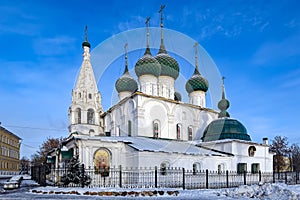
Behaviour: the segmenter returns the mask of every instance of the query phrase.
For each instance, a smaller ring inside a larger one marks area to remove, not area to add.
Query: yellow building
[[[11,132],[0,126],[0,175],[14,175],[19,173],[20,171],[20,144],[21,138]]]

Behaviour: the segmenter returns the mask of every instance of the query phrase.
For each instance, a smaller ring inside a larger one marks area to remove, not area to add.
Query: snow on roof
[[[173,140],[163,139],[158,139],[143,137],[118,137],[112,136],[108,137],[92,136],[76,136],[77,139],[96,140],[104,141],[109,142],[121,142],[139,151],[161,152],[170,153],[175,153],[195,155],[201,155],[224,156],[228,156],[228,154],[221,152],[217,152],[211,149],[206,148],[198,147],[191,143],[190,142]]]

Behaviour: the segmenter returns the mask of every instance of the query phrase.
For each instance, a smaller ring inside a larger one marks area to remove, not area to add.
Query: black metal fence
[[[112,168],[107,171],[102,171],[100,172],[91,168],[85,168],[84,174],[92,179],[88,187],[109,187],[132,188],[161,188],[165,187],[170,188],[196,189],[236,187],[242,185],[258,184],[260,182],[269,183],[274,181],[274,173],[261,173],[263,172],[253,173],[247,172],[241,173],[226,171],[222,172],[210,171],[209,170],[199,171],[186,170],[183,168],[174,168],[160,169],[156,167],[154,168],[123,168],[121,166]],[[47,175],[47,179],[55,184],[55,185],[63,187],[79,187],[84,186],[80,183],[68,183],[67,185],[63,184],[62,179],[65,175],[72,172],[65,168],[61,169],[51,169],[50,173]]]

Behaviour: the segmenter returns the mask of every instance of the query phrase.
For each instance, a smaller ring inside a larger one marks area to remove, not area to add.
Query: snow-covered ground
[[[173,199],[179,199],[186,200],[184,199],[217,200],[251,200],[255,199],[264,200],[300,200],[300,185],[273,184],[264,184],[248,186],[244,185],[237,188],[215,189],[188,190],[169,188],[141,188],[137,189],[133,188],[129,189],[121,188],[101,188],[97,187],[91,188],[62,188],[50,186],[44,187],[40,187],[37,183],[29,179],[32,177],[22,175],[23,177],[21,188],[13,191],[5,191],[0,188],[0,199],[75,199],[118,199],[122,200],[135,198],[136,199],[162,199],[166,200]],[[16,179],[21,178],[16,176],[12,179]]]
[[[45,195],[57,195],[63,197],[80,196],[83,198],[90,198],[113,199],[118,198],[122,199],[126,198],[165,199],[201,199],[206,200],[210,199],[219,200],[239,199],[244,200],[254,199],[267,200],[300,200],[300,185],[294,185],[290,186],[283,184],[261,184],[263,185],[241,186],[237,188],[224,189],[220,189],[214,190],[215,189],[203,190],[205,189],[197,190],[186,190],[170,188],[160,188],[144,189],[102,188],[73,188],[43,187],[35,188],[29,191],[38,195],[44,194]]]

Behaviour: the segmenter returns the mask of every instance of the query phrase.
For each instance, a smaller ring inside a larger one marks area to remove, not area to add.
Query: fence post
[[[119,187],[122,188],[122,165],[119,165]]]
[[[153,175],[155,175],[154,179],[155,183],[155,188],[157,188],[157,166],[155,166],[155,174]]]
[[[82,175],[81,180],[81,187],[84,188],[85,182],[85,178],[84,180],[85,173],[84,175],[85,171],[84,167],[85,167],[83,163],[81,166],[81,177]]]
[[[226,187],[229,188],[229,173],[227,169],[226,172]]]
[[[183,190],[185,190],[185,168],[183,168],[183,181],[182,179],[183,183]]]
[[[208,178],[208,169],[206,169],[206,189],[210,188],[209,187]]]
[[[263,181],[262,180],[262,174],[260,169],[259,171],[259,182]]]
[[[287,172],[285,170],[285,184],[287,184]]]
[[[247,173],[245,169],[244,172],[244,184],[245,186],[247,182],[246,181]]]

